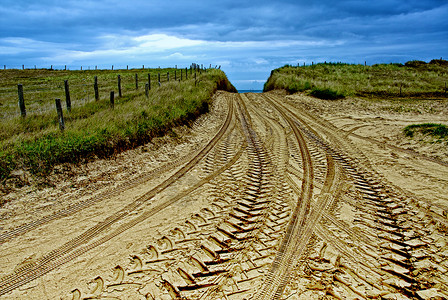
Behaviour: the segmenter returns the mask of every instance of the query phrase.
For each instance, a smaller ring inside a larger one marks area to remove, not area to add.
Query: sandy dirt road
[[[211,112],[198,120],[191,129],[177,129],[171,136],[118,156],[115,160],[99,161],[71,170],[71,177],[63,168],[52,176],[56,186],[38,190],[23,188],[7,196],[13,199],[1,210],[0,253],[0,297],[6,299],[366,299],[448,299],[448,161],[445,153],[417,143],[408,145],[398,133],[400,125],[417,120],[380,111],[365,113],[355,105],[344,107],[344,103],[319,101],[302,95],[287,96],[276,92],[261,94],[235,94],[217,92]],[[437,118],[443,122],[447,112],[438,115],[420,114],[418,121]]]

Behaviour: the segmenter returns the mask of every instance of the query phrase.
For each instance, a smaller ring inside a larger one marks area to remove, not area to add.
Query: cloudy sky
[[[30,67],[68,66],[72,69],[97,65],[103,68],[118,67],[150,67],[187,66],[192,63],[220,65],[237,89],[261,89],[271,70],[286,64],[337,61],[372,64],[377,63],[404,62],[415,59],[428,61],[434,58],[448,57],[448,0],[442,0],[338,0],[247,1],[243,0],[170,0],[166,1],[142,0],[38,0],[0,0],[0,66],[20,68],[23,64]]]

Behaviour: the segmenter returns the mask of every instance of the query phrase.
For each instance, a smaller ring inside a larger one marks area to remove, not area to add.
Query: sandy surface
[[[448,100],[366,100],[355,98],[333,101],[323,101],[312,97],[300,96],[286,96],[293,102],[299,102],[314,114],[319,116],[333,125],[345,135],[367,156],[375,170],[384,175],[386,179],[425,200],[431,203],[439,203],[446,208],[448,204],[448,173],[445,167],[448,162],[448,141],[437,142],[433,139],[419,135],[412,138],[407,137],[402,133],[405,127],[412,124],[431,123],[438,123],[448,125]]]
[[[390,299],[424,299],[448,297],[447,275],[448,267],[448,148],[446,143],[431,143],[424,137],[406,138],[401,131],[406,125],[427,122],[448,124],[448,101],[436,100],[407,101],[347,99],[336,101],[324,101],[298,94],[287,96],[281,93],[235,95],[218,91],[210,113],[199,118],[191,128],[176,128],[173,134],[107,160],[100,160],[77,166],[68,165],[58,166],[43,187],[22,171],[14,174],[31,183],[1,196],[9,202],[0,209],[0,299],[172,299],[183,297],[190,299],[339,299],[377,298]]]

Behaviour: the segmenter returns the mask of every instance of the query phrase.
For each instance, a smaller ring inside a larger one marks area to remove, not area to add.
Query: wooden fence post
[[[129,70],[129,66],[127,64],[127,70]]]
[[[151,76],[149,72],[148,74],[148,90],[152,89],[151,88]]]
[[[186,79],[185,77],[186,81],[188,78],[188,70],[186,66],[185,71],[185,75]]]
[[[4,70],[6,70],[6,65],[4,65]]]
[[[143,64],[142,67],[143,71],[145,68],[145,66]]]
[[[26,117],[26,111],[24,97],[23,92],[23,88],[22,84],[18,84],[18,89],[19,107],[21,112],[21,116],[24,117]]]
[[[177,65],[176,68],[174,72],[174,80],[177,81]]]
[[[145,85],[145,93],[147,98],[149,98],[149,85],[147,82]]]
[[[158,82],[159,86],[161,86],[160,75],[160,73],[158,73]]]
[[[66,101],[67,111],[70,112],[71,112],[71,102],[69,88],[68,80],[66,80],[64,81],[65,91]]]
[[[96,75],[94,78],[94,84],[95,100],[98,101],[99,99],[98,83],[98,79]]]
[[[171,81],[170,80],[170,75],[168,71],[167,73],[167,82]]]
[[[61,100],[57,98],[55,100],[57,113],[58,115],[59,127],[61,131],[64,131],[65,127],[63,113],[61,104]]]
[[[122,76],[118,75],[118,87],[119,97],[122,97],[121,82],[121,77]]]
[[[135,82],[136,90],[138,90],[138,75],[136,72],[135,77]]]
[[[113,110],[114,108],[114,91],[110,91],[110,106]]]
[[[23,64],[22,66],[22,70],[24,70],[25,69]]]
[[[111,69],[113,72],[114,68],[114,67],[113,64]]]

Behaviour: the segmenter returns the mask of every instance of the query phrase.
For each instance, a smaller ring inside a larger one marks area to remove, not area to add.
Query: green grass
[[[135,89],[134,76],[129,86],[124,84],[123,97],[115,99],[115,110],[109,108],[109,98],[104,96],[97,102],[93,100],[93,75],[84,70],[92,83],[92,88],[89,92],[90,101],[77,105],[76,91],[72,93],[72,109],[71,114],[64,110],[66,127],[64,133],[59,130],[56,112],[50,103],[54,103],[54,99],[46,100],[41,106],[47,105],[52,108],[41,112],[34,111],[28,112],[27,117],[9,116],[0,120],[0,180],[6,180],[13,169],[25,169],[39,176],[46,176],[56,164],[67,162],[75,163],[97,157],[106,157],[117,152],[135,147],[149,141],[154,137],[165,134],[174,126],[186,124],[208,110],[212,95],[218,89],[236,91],[222,71],[213,69],[198,75],[196,82],[191,75],[188,80],[165,82],[160,88],[153,80],[149,100],[145,95],[144,88]],[[33,81],[45,82],[44,77],[31,71],[18,71],[24,81]],[[53,97],[61,91],[53,91],[53,84],[43,85],[38,94]],[[100,73],[105,81],[108,77],[116,84],[116,72],[124,73],[120,71],[104,71]],[[62,77],[47,79],[54,83],[63,80],[67,74],[71,76],[70,72],[61,71]],[[38,98],[25,95],[25,100],[38,107]],[[0,111],[11,101],[0,92],[1,102],[5,104]],[[103,90],[112,89],[118,95],[117,88],[105,86]],[[11,83],[16,82],[11,74],[8,74]],[[82,77],[77,70],[73,76]],[[3,82],[1,88],[6,89]]]
[[[313,87],[310,92],[309,94],[317,98],[328,100],[335,100],[345,98],[345,96],[343,93],[333,90],[329,88],[323,88]]]
[[[425,124],[414,124],[406,126],[403,130],[404,134],[408,137],[414,137],[414,133],[419,133],[426,136],[430,136],[439,140],[446,139],[448,139],[448,126],[441,124],[427,123],[423,123]]]
[[[290,93],[301,92],[306,92],[319,98],[328,99],[335,99],[352,96],[379,98],[418,97],[445,97],[445,85],[448,81],[448,62],[444,60],[434,60],[429,63],[418,61],[412,61],[405,64],[381,64],[369,66],[339,63],[323,63],[306,66],[295,67],[287,65],[273,71],[264,86],[264,92],[276,89],[283,89]]]
[[[17,88],[17,84],[22,84],[25,98],[27,113],[31,114],[54,109],[54,98],[65,99],[64,80],[68,80],[72,102],[72,106],[83,106],[84,104],[94,100],[94,92],[93,88],[94,80],[94,75],[98,77],[99,94],[101,99],[109,99],[110,90],[115,90],[115,94],[118,95],[117,80],[117,76],[121,75],[121,80],[123,95],[126,95],[135,91],[135,74],[138,74],[139,84],[139,89],[144,89],[144,86],[148,79],[148,74],[151,74],[151,79],[152,87],[156,87],[158,74],[160,73],[162,82],[166,81],[168,71],[170,74],[170,79],[174,80],[174,73],[175,69],[171,68],[165,69],[141,69],[119,70],[95,70],[73,71],[40,69],[34,70],[19,70],[15,69],[7,70],[0,70],[0,118],[9,118],[18,116],[20,113],[17,106],[18,99]],[[180,70],[177,70],[177,77],[180,78]],[[185,69],[183,69],[183,79],[185,79]],[[192,76],[189,69],[189,79]]]

